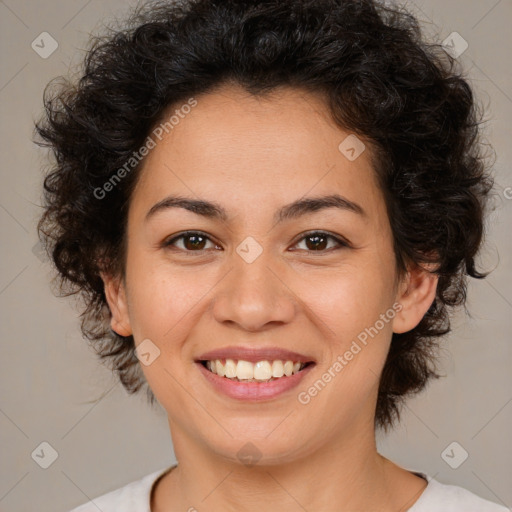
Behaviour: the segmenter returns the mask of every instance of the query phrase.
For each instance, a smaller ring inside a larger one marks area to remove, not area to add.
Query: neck
[[[283,457],[277,461],[263,456],[254,466],[244,465],[235,456],[231,458],[214,453],[176,425],[170,423],[172,437],[178,466],[166,476],[155,490],[153,512],[180,510],[195,510],[261,512],[262,507],[269,511],[296,510],[335,510],[339,512],[353,510],[406,511],[416,500],[426,485],[423,480],[390,462],[377,452],[373,429],[354,429],[353,434],[322,439],[322,446],[311,447],[283,462]]]

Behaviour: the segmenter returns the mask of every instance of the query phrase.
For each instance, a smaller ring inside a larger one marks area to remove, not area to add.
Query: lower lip
[[[232,398],[245,401],[262,401],[272,399],[296,387],[315,365],[311,363],[305,368],[297,373],[287,377],[285,376],[269,382],[241,382],[221,377],[205,368],[200,362],[195,362],[199,369],[208,381],[212,384],[215,389]]]

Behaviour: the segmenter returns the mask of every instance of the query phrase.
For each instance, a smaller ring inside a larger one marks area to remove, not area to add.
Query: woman
[[[456,486],[448,486],[418,471],[406,470],[377,453],[374,430],[391,428],[398,420],[402,399],[422,390],[435,373],[435,347],[448,330],[450,309],[465,302],[466,277],[484,278],[474,263],[483,239],[484,214],[492,181],[478,146],[478,117],[471,90],[443,49],[423,41],[415,18],[370,0],[194,0],[177,4],[152,2],[134,13],[124,29],[94,43],[87,56],[82,80],[45,99],[46,117],[37,124],[39,136],[55,151],[56,165],[45,181],[46,210],[39,224],[67,293],[81,293],[85,299],[82,329],[131,393],[147,385],[148,396],[166,409],[177,463],[75,509],[79,512],[126,510],[149,512],[211,510],[406,511],[502,511],[506,509]]]

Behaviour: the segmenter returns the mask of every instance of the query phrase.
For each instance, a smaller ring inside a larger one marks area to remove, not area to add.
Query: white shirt
[[[415,503],[407,512],[511,512],[508,508],[483,499],[460,486],[446,485],[423,473],[414,472],[419,476],[425,478],[429,483]],[[103,495],[74,509],[70,512],[113,512],[151,512],[150,505],[150,499],[153,486],[159,478],[172,468],[166,468],[154,472],[136,481],[130,483],[118,489]]]

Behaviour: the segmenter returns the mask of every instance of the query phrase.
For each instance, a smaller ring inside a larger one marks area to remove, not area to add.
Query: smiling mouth
[[[306,363],[289,360],[275,360],[271,361],[265,360],[259,361],[255,363],[243,360],[229,359],[218,359],[216,360],[199,360],[198,362],[209,371],[221,377],[238,382],[269,382],[292,376],[302,371],[307,367],[316,364],[311,361]]]

